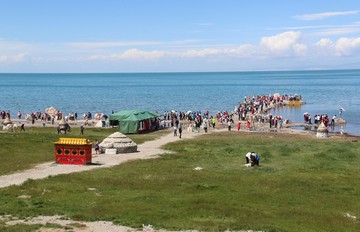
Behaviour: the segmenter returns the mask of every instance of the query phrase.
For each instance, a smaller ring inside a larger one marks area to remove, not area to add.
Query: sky
[[[165,0],[30,0],[0,0],[0,73],[58,73],[147,72],[193,72],[238,71],[299,70],[354,69],[360,68],[360,0],[250,0],[183,0],[179,1]]]

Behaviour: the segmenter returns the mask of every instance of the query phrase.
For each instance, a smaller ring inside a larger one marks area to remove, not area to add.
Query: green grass
[[[72,128],[72,132],[65,134],[57,134],[56,128],[48,127],[43,127],[39,128],[35,127],[28,127],[25,132],[0,133],[0,152],[1,162],[0,175],[3,175],[31,168],[37,164],[45,162],[54,161],[54,146],[53,142],[57,141],[61,137],[87,138],[91,141],[97,139],[101,142],[105,138],[111,134],[118,131],[117,128],[106,129],[102,128],[86,128],[83,136],[80,132],[79,128]],[[146,141],[155,139],[169,132],[165,130],[141,135],[134,134],[129,136],[135,143],[140,144]]]
[[[30,180],[19,186],[11,186],[0,190],[0,214],[22,217],[41,215],[63,215],[72,219],[89,221],[104,220],[133,227],[139,227],[143,224],[150,224],[157,228],[172,230],[196,229],[203,231],[245,230],[284,231],[359,231],[360,225],[360,182],[360,146],[357,140],[324,139],[320,140],[308,139],[302,136],[275,134],[271,135],[257,134],[214,133],[198,137],[192,140],[184,140],[166,145],[165,148],[176,152],[157,159],[131,161],[113,168],[50,177],[44,180]],[[260,167],[244,167],[245,159],[244,154],[249,151],[256,151],[261,155]],[[345,217],[347,213],[356,216],[357,220]],[[198,166],[204,169],[200,171],[192,170]],[[32,196],[29,198],[17,198],[21,195]]]
[[[92,128],[86,129],[84,135],[80,135],[80,132],[78,128],[72,128],[72,132],[65,134],[58,134],[55,128],[48,127],[44,128],[28,127],[25,132],[0,133],[0,139],[0,150],[1,164],[0,175],[31,168],[37,164],[54,160],[54,146],[53,142],[56,142],[61,137],[89,138],[93,142],[96,138],[100,141],[112,133],[116,131],[116,129],[108,129]]]

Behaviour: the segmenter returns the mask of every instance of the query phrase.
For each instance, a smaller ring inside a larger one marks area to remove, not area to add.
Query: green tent
[[[138,131],[140,127],[140,122],[159,117],[160,115],[152,111],[140,110],[123,110],[125,111],[120,111],[110,115],[109,118],[110,121],[117,121],[119,125],[120,131],[120,132],[125,134],[132,133],[138,133]]]

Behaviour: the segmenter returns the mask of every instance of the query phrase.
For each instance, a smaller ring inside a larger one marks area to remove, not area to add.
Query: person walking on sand
[[[20,132],[23,131],[25,132],[25,126],[24,122],[22,122]]]
[[[251,126],[250,121],[247,121],[247,129],[250,130]]]
[[[174,137],[177,136],[177,127],[175,126],[174,125],[173,130]]]
[[[207,124],[208,124],[207,120],[204,120],[203,123],[203,128],[205,133],[207,133]]]
[[[98,154],[99,152],[99,143],[97,139],[95,139],[94,146],[95,150],[95,154]]]
[[[182,128],[180,124],[179,129],[179,137],[181,140],[182,134]]]
[[[335,121],[337,117],[335,114],[332,118],[331,123],[330,125],[333,126],[335,125]]]
[[[237,130],[240,131],[241,127],[241,123],[242,122],[238,121],[237,126]]]
[[[211,122],[212,120],[212,124],[214,130],[215,129],[216,121],[216,117],[212,117]]]

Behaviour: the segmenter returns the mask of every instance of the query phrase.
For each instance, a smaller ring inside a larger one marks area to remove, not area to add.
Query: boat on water
[[[295,94],[292,96],[287,96],[287,94],[284,100],[283,99],[283,104],[289,106],[300,106],[304,104],[304,101],[303,103],[301,95]]]
[[[304,104],[306,104],[301,100],[284,100],[283,103],[284,105],[291,106],[300,106]]]

